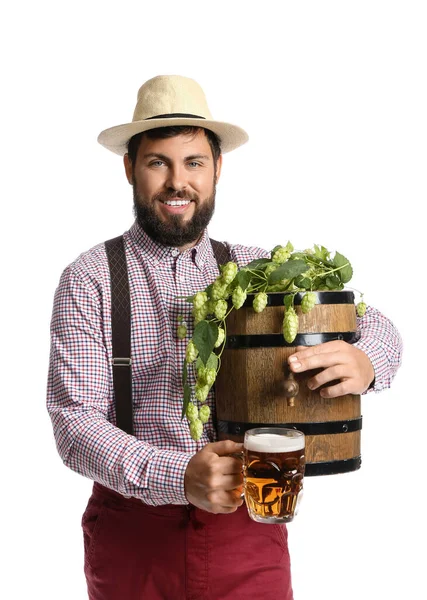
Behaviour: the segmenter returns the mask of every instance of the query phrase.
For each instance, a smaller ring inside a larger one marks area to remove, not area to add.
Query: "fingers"
[[[311,378],[307,382],[307,387],[311,390],[315,390],[321,386],[326,384],[335,380],[342,380],[348,376],[348,373],[345,366],[341,365],[333,365],[332,367],[324,369]]]
[[[288,360],[289,361],[290,369],[294,372],[302,372],[308,370],[319,368],[325,368],[345,362],[345,356],[340,352],[330,352],[326,353],[314,351],[311,354],[297,353],[290,356]],[[317,347],[313,347],[313,349]]]
[[[235,490],[230,491],[216,490],[215,491],[208,493],[206,497],[211,506],[209,512],[216,514],[233,513],[242,505],[244,501]]]
[[[230,440],[222,440],[224,441],[215,442],[208,444],[204,449],[215,453],[219,456],[226,456],[235,453],[241,452],[243,448],[243,444],[241,443],[234,442]]]

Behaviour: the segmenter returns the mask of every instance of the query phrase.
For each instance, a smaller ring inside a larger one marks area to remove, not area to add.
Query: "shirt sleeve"
[[[101,296],[88,286],[69,266],[64,272],[55,295],[51,327],[51,346],[47,392],[47,407],[51,418],[58,451],[64,463],[73,470],[126,496],[134,496],[151,505],[188,503],[184,491],[184,473],[193,454],[158,448],[122,431],[110,422],[114,417],[111,363],[105,339],[101,308]]]
[[[364,352],[369,358],[373,366],[375,374],[374,384],[364,393],[372,391],[378,392],[390,387],[396,373],[401,364],[402,356],[402,340],[400,335],[394,324],[375,308],[368,306],[365,315],[357,320],[358,329],[361,335],[359,341],[353,345]]]

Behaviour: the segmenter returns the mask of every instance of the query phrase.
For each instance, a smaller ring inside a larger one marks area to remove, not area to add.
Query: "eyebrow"
[[[170,161],[169,157],[161,153],[148,153],[143,156],[144,159],[149,158],[158,158],[163,160],[166,162]],[[210,160],[210,157],[208,155],[200,154],[195,154],[187,156],[183,159],[186,161],[190,160],[199,159]]]

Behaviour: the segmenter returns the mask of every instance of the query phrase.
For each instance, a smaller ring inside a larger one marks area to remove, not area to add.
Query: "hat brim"
[[[109,128],[101,132],[98,137],[98,142],[107,149],[119,155],[123,155],[127,153],[127,148],[129,140],[135,135],[142,132],[161,127],[176,126],[192,126],[205,128],[213,132],[219,137],[221,144],[221,152],[225,153],[235,149],[247,142],[249,138],[248,134],[238,126],[227,123],[197,118],[166,118],[138,121]]]

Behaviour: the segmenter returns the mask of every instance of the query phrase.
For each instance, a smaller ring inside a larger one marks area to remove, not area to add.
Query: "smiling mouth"
[[[178,199],[180,200],[161,200],[162,203],[168,206],[175,207],[187,206],[187,205],[191,203],[191,200],[184,200]]]

